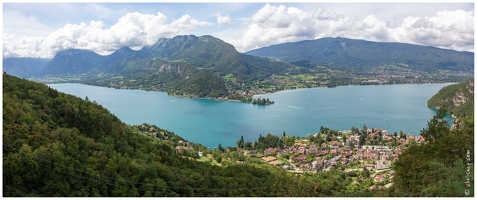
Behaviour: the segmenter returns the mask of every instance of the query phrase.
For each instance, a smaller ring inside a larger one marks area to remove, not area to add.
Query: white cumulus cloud
[[[219,13],[217,16],[216,14],[217,20],[217,24],[220,25],[230,25],[232,20],[231,19],[229,16],[221,16]]]
[[[223,39],[236,46],[237,50],[242,52],[265,46],[287,42],[292,42],[310,39],[315,39],[325,37],[342,37],[384,42],[401,42],[459,50],[473,51],[474,33],[474,23],[473,12],[461,10],[447,10],[436,12],[433,16],[419,17],[409,16],[400,22],[391,27],[390,22],[379,18],[371,14],[363,18],[349,18],[345,14],[337,13],[331,10],[320,8],[313,11],[306,11],[293,7],[287,7],[283,5],[275,6],[267,4],[256,12],[245,26],[245,30],[240,38],[235,38]]]
[[[202,21],[197,20],[186,14],[178,19],[171,21],[163,14],[159,12],[156,15],[133,12],[125,15],[118,19],[117,23],[108,28],[104,27],[103,21],[92,21],[88,24],[83,22],[79,24],[68,24],[61,28],[51,33],[46,38],[36,37],[16,37],[10,34],[3,34],[4,39],[3,54],[4,58],[11,57],[41,57],[45,58],[52,57],[59,51],[72,48],[85,49],[91,50],[104,55],[109,54],[123,46],[128,46],[134,48],[139,48],[146,45],[153,45],[160,37],[172,37],[178,35],[189,34],[193,30],[199,27],[214,25],[210,22]]]

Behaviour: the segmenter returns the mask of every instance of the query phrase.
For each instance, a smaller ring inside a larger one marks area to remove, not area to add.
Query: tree
[[[242,140],[237,140],[237,142],[236,143],[238,148],[243,148],[243,145]]]
[[[328,142],[332,141],[333,140],[331,136],[329,135],[327,135],[326,140]]]
[[[365,167],[364,166],[361,174],[364,178],[369,178],[370,174],[368,169]]]
[[[311,135],[309,135],[308,138],[310,144],[313,144],[315,140],[315,137]]]
[[[363,133],[364,132],[367,132],[367,127],[365,123],[362,128]]]
[[[224,149],[220,143],[218,145],[218,150],[222,152],[224,152]]]
[[[433,142],[437,140],[443,136],[444,135],[449,133],[450,129],[449,123],[444,119],[445,115],[446,115],[446,111],[444,107],[440,107],[442,108],[438,109],[436,114],[428,123],[428,127],[421,130],[421,136],[422,136],[427,140],[425,141]]]
[[[347,138],[346,137],[344,134],[343,136],[342,140],[343,138],[343,143],[346,143]]]
[[[359,138],[358,144],[361,146],[364,145],[365,141],[365,136],[363,135],[362,134]]]

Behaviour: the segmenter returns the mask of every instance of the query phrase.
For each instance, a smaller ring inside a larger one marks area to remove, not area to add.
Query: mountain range
[[[125,46],[109,55],[104,56],[88,50],[72,49],[59,52],[51,59],[12,58],[4,59],[4,71],[15,76],[44,80],[55,77],[68,77],[78,79],[83,83],[102,86],[122,88],[133,88],[166,91],[172,94],[187,95],[202,97],[224,97],[241,90],[246,95],[254,94],[252,90],[261,91],[265,88],[282,84],[294,84],[289,82],[300,81],[293,75],[304,74],[313,77],[312,81],[306,79],[307,87],[331,84],[353,84],[360,83],[352,80],[372,79],[379,75],[385,75],[389,73],[411,80],[403,83],[413,82],[411,74],[422,74],[428,79],[416,81],[452,81],[473,76],[473,53],[448,50],[409,44],[374,42],[341,38],[326,38],[274,45],[240,54],[232,45],[212,36],[202,36],[186,35],[169,38],[161,38],[153,46],[146,46],[137,51]],[[277,80],[278,76],[288,80]],[[377,67],[387,66],[386,70]],[[71,83],[71,78],[65,80]]]
[[[474,53],[470,52],[462,52],[451,50],[446,50],[433,47],[391,42],[375,42],[343,38],[325,38],[314,40],[308,40],[297,42],[278,44],[246,52],[246,54],[291,62],[310,61],[314,62],[318,64],[348,69],[351,68],[364,69],[375,66],[390,64],[403,64],[413,69],[426,70],[451,70],[457,72],[473,72]]]

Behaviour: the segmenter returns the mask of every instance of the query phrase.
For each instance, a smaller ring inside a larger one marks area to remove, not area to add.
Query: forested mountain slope
[[[342,38],[324,38],[279,44],[246,52],[246,54],[270,58],[278,59],[291,62],[298,62],[311,61],[317,64],[343,69],[367,69],[382,65],[396,65],[419,71],[428,72],[434,72],[437,70],[449,70],[455,72],[463,72],[473,74],[474,68],[474,54],[471,52],[461,52],[417,45],[401,43],[385,42],[374,42],[361,40]]]
[[[468,116],[474,116],[474,79],[468,81],[457,84],[450,85],[439,90],[437,94],[435,94],[432,98],[428,100],[427,105],[428,107],[437,108],[441,107],[445,107],[448,112],[458,118]]]

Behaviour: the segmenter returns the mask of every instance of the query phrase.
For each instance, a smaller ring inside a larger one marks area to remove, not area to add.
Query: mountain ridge
[[[251,55],[280,59],[291,62],[306,60],[329,65],[340,65],[350,67],[368,67],[377,65],[397,63],[402,63],[414,68],[421,67],[429,68],[437,66],[437,69],[444,69],[468,71],[473,71],[473,52],[460,52],[453,50],[441,49],[436,47],[394,42],[376,42],[343,38],[332,38],[328,37],[314,40],[308,40],[279,44],[261,48],[246,52],[246,54]],[[351,64],[348,60],[354,61]],[[439,60],[435,63],[433,60]],[[458,63],[464,63],[459,65]],[[342,59],[343,57],[347,60]]]

